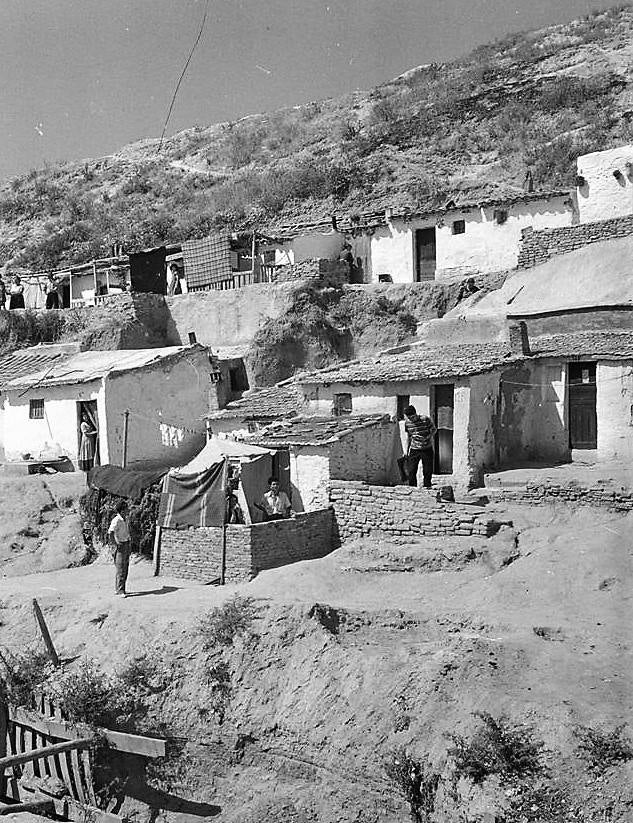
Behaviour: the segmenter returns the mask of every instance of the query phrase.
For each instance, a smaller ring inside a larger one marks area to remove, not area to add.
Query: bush
[[[533,739],[533,728],[518,724],[512,724],[504,717],[494,718],[488,713],[478,712],[474,714],[482,721],[482,726],[470,740],[466,741],[461,735],[451,735],[454,745],[447,753],[453,758],[457,775],[469,778],[475,783],[480,783],[490,775],[498,775],[503,779],[531,777],[540,771],[540,760],[543,744]]]
[[[410,805],[411,819],[417,823],[425,823],[431,819],[430,817],[434,810],[436,794],[441,776],[432,770],[428,763],[414,760],[403,748],[393,752],[384,763],[384,767],[388,776],[404,795]]]
[[[131,550],[152,557],[160,495],[161,484],[157,483],[145,490],[140,500],[135,502],[129,501],[127,521],[130,532]],[[104,545],[108,544],[108,528],[116,512],[116,506],[122,497],[95,489],[90,489],[80,498],[80,515],[85,542],[90,547],[95,538]]]
[[[609,731],[580,726],[575,729],[575,734],[579,741],[579,750],[583,758],[588,762],[590,770],[596,774],[601,775],[610,767],[633,759],[633,748],[630,742],[624,736],[625,725],[621,724]]]
[[[209,612],[201,617],[198,623],[197,632],[202,639],[203,649],[207,652],[213,651],[222,646],[230,646],[238,636],[250,634],[252,623],[256,615],[256,612],[253,599],[236,596],[219,607],[215,607]]]
[[[0,686],[0,700],[5,700],[11,705],[33,707],[37,693],[53,670],[53,666],[47,653],[41,651],[27,650],[16,654],[4,649],[0,653],[0,661],[3,665],[4,671]]]

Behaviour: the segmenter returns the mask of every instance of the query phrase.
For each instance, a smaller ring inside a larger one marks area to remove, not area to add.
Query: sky
[[[206,27],[177,96],[167,135],[188,127],[235,119],[248,114],[370,88],[422,63],[446,61],[510,32],[531,29],[569,20],[614,5],[614,0],[330,0],[210,0]],[[160,136],[174,88],[200,26],[206,0],[0,0],[0,180],[50,162],[104,156],[135,140]]]

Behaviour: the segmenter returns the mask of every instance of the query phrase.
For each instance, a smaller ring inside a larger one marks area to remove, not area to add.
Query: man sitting
[[[279,481],[275,477],[270,477],[268,481],[269,491],[263,495],[259,503],[254,505],[263,513],[265,521],[286,519],[290,516],[291,510],[291,503],[285,492],[280,489]]]

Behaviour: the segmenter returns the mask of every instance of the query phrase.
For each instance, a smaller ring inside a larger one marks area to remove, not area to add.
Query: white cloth
[[[130,540],[130,536],[127,524],[123,517],[117,513],[111,522],[108,531],[108,535],[112,534],[117,545],[131,541]]]
[[[159,426],[162,444],[169,447],[177,448],[184,441],[184,430],[178,427],[169,424],[161,423]]]
[[[284,491],[281,491],[275,496],[271,490],[262,496],[261,505],[266,511],[268,515],[273,515],[278,514],[285,515],[291,507],[290,500]]]

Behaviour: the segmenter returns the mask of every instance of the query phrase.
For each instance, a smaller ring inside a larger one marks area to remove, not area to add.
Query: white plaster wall
[[[603,459],[618,458],[633,459],[633,362],[610,362],[606,361],[597,363],[596,376],[597,392],[597,444],[598,456]]]
[[[133,372],[110,375],[106,380],[105,394],[107,410],[107,433],[110,462],[119,463],[122,457],[123,443],[123,412],[129,409],[128,448],[128,463],[148,459],[164,460],[175,465],[190,458],[205,445],[205,426],[202,418],[208,410],[209,395],[216,392],[209,379],[210,366],[205,352],[188,352],[182,358],[174,359]],[[160,428],[161,422],[176,427],[186,427],[181,440],[169,442]]]
[[[454,396],[454,406],[453,455],[453,478],[455,483],[466,486],[470,485],[471,480],[469,438],[470,410],[471,406],[470,387],[468,381],[459,381],[455,383]]]
[[[330,475],[333,479],[350,480],[359,480],[375,484],[388,484],[399,479],[395,460],[402,452],[401,448],[396,455],[396,445],[399,440],[399,432],[396,422],[386,421],[383,423],[369,426],[354,432],[331,445]]]
[[[290,447],[290,476],[293,492],[293,511],[312,511],[325,508],[329,505],[327,486],[330,478],[330,454],[328,448],[303,446]]]
[[[483,473],[484,469],[494,466],[496,459],[495,427],[494,422],[498,407],[499,397],[499,375],[497,371],[486,374],[471,376],[470,382],[469,418],[468,437],[468,458],[471,478],[471,482],[481,485],[483,481]]]
[[[621,147],[580,156],[577,161],[577,173],[585,178],[586,185],[577,189],[577,198],[580,223],[596,221],[633,214],[633,166],[627,168],[626,163],[633,164],[633,145]],[[614,170],[619,170],[623,176],[618,180],[613,175]]]
[[[572,225],[573,211],[567,197],[551,199],[507,206],[508,220],[499,226],[494,219],[495,207],[475,208],[463,211],[455,210],[444,215],[438,226],[436,218],[413,219],[407,222],[396,218],[387,226],[378,228],[372,237],[371,247],[373,280],[377,281],[380,273],[390,273],[394,282],[413,282],[415,278],[415,230],[436,226],[436,280],[460,279],[469,274],[498,272],[516,267],[522,230],[530,225],[535,229],[552,228]],[[461,219],[466,223],[465,234],[452,235],[452,222]]]
[[[394,382],[385,383],[372,383],[356,385],[341,383],[327,385],[314,385],[304,384],[302,388],[306,402],[303,413],[307,416],[331,416],[334,393],[350,393],[352,397],[352,411],[353,415],[374,414],[388,414],[395,417],[397,410],[397,395],[408,395],[411,403],[420,414],[430,414],[430,383],[424,381]]]
[[[297,237],[292,240],[290,244],[295,262],[316,258],[330,259],[334,260],[338,259],[341,250],[346,238],[340,233],[333,230],[325,233],[316,233]]]
[[[20,391],[11,391],[4,394],[3,409],[3,435],[6,460],[20,460],[23,453],[30,453],[33,457],[65,455],[75,464],[78,452],[78,432],[77,401],[97,400],[99,422],[101,463],[107,462],[106,434],[103,422],[103,392],[101,380],[84,384],[31,389],[24,394]],[[44,418],[31,420],[29,416],[29,399],[44,399]]]

